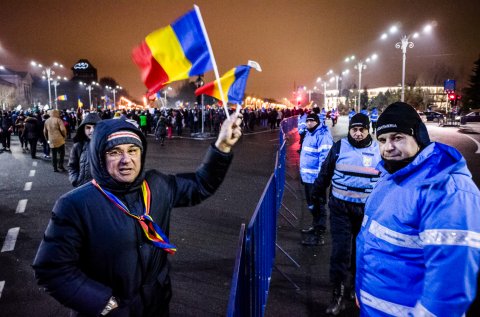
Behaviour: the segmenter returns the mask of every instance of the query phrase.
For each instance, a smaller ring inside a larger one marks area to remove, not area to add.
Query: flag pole
[[[205,37],[208,50],[211,57],[212,64],[220,94],[222,102],[226,115],[227,119],[229,116],[227,105],[222,87],[218,70],[211,45],[209,39],[200,11],[199,7],[196,5],[194,5],[194,8],[199,20],[202,31]]]

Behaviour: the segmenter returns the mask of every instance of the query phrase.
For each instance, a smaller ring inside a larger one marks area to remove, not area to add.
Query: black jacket
[[[81,316],[98,316],[112,295],[118,299],[120,307],[112,311],[108,316],[162,316],[168,308],[171,292],[167,254],[164,250],[153,246],[146,238],[136,219],[127,216],[109,200],[90,182],[62,196],[55,204],[52,216],[34,261],[33,267],[39,284],[61,303],[79,312]],[[151,190],[151,216],[168,237],[171,211],[174,207],[193,206],[208,198],[220,185],[225,176],[233,155],[223,153],[211,146],[202,163],[195,173],[168,175],[152,170],[140,174],[135,182],[129,185],[116,183],[106,172],[102,158],[104,156],[106,137],[113,132],[126,129],[134,131],[142,138],[144,148],[142,166],[143,166],[147,142],[140,131],[124,120],[106,120],[98,123],[89,147],[98,149],[95,153],[89,152],[93,177],[103,187],[111,191],[134,213],[139,214],[143,212],[142,192],[138,185],[145,179]]]
[[[22,133],[22,137],[27,138],[25,139],[30,140],[39,139],[41,133],[39,127],[40,129],[40,127],[36,118],[34,117],[27,117],[25,120],[24,124],[24,128]]]

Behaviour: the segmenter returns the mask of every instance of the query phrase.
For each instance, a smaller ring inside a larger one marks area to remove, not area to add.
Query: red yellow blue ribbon
[[[168,237],[163,232],[159,226],[154,222],[153,218],[149,215],[150,211],[151,193],[147,182],[144,180],[141,185],[144,204],[144,211],[143,215],[139,216],[132,214],[119,198],[118,199],[115,195],[104,189],[94,180],[91,181],[93,185],[122,211],[129,216],[135,218],[139,223],[146,236],[155,246],[163,249],[170,254],[174,254],[177,250],[173,244],[170,244]]]

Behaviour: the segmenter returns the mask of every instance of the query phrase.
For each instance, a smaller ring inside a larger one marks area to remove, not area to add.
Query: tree
[[[475,109],[480,108],[480,55],[479,58],[474,62],[473,73],[470,78],[469,86],[464,89],[462,98],[463,102],[463,110],[468,111],[468,109],[473,108]]]
[[[366,107],[368,107],[368,102],[369,100],[368,95],[367,86],[365,86],[363,91],[360,96],[360,106],[361,108]]]

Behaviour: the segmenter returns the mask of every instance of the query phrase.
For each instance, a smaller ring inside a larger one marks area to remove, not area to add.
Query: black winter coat
[[[62,304],[78,312],[78,316],[99,316],[112,294],[119,302],[120,307],[112,311],[108,316],[161,316],[167,313],[171,292],[167,254],[163,249],[154,247],[146,238],[136,219],[125,214],[110,201],[90,182],[62,196],[54,206],[51,218],[33,264],[38,283]],[[225,176],[233,155],[223,153],[211,146],[198,170],[194,173],[166,175],[152,169],[143,174],[151,190],[151,216],[168,237],[171,211],[174,207],[193,206],[211,196],[220,185]],[[141,214],[143,209],[142,190],[138,186],[116,191],[115,195],[122,200],[132,213]],[[90,148],[98,148],[98,152],[102,152],[104,148],[97,140],[99,130],[105,130],[102,121],[97,126]],[[96,164],[92,159],[96,154],[90,151],[93,173],[102,163]],[[107,185],[109,180],[102,180]],[[107,135],[112,131],[105,131]]]
[[[89,142],[78,142],[73,145],[71,150],[67,168],[69,175],[69,180],[71,184],[75,187],[82,185],[92,180],[89,163],[88,156],[89,146]]]

